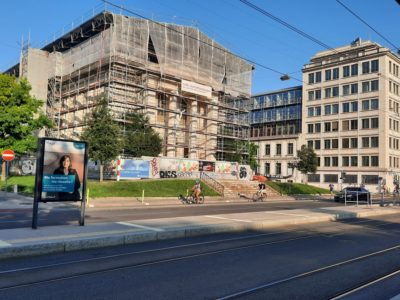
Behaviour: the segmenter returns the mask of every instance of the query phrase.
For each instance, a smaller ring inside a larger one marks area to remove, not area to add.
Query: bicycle
[[[191,195],[186,196],[186,197],[181,194],[178,197],[178,199],[184,204],[203,204],[205,199],[204,194],[200,192],[199,199],[196,201],[194,194],[194,193],[189,194]]]
[[[259,191],[257,191],[257,192],[253,194],[252,198],[249,198],[248,201],[259,202],[257,201],[264,202],[262,201],[267,200],[267,196],[266,194]]]

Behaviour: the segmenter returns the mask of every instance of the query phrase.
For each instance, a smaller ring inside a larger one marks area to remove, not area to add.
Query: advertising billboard
[[[121,159],[120,170],[120,178],[123,179],[149,178],[150,168],[150,162],[146,160],[125,159]]]

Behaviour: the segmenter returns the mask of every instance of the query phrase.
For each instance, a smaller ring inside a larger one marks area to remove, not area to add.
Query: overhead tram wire
[[[400,51],[400,48],[395,45],[389,40],[375,29],[370,25],[363,19],[353,11],[347,6],[340,1],[341,0],[336,0],[336,2],[340,4],[343,7],[355,17],[367,26],[377,34],[388,43],[397,51]]]
[[[173,28],[169,27],[166,25],[162,23],[153,20],[135,12],[131,10],[106,0],[100,0],[104,3],[119,9],[123,11],[125,11],[133,15],[146,20],[150,22],[154,23],[167,29],[177,33],[206,45],[226,53],[232,54],[231,52],[225,49],[218,47],[215,46],[205,41],[203,41],[195,37],[191,36]],[[287,74],[257,62],[253,60],[247,58],[243,56],[238,55],[234,55],[241,59],[242,59],[252,64],[262,68],[283,76]],[[300,79],[293,77],[291,77],[291,79],[298,81],[302,83],[304,82]]]

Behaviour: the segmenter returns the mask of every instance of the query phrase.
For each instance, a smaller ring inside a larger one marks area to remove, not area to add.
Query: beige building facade
[[[319,164],[317,173],[308,176],[308,183],[326,188],[331,183],[335,184],[335,189],[349,185],[364,185],[374,193],[381,177],[388,188],[392,190],[400,172],[400,150],[399,146],[400,134],[400,96],[399,92],[400,78],[399,70],[400,64],[400,58],[389,49],[372,42],[358,39],[349,45],[331,50],[319,52],[311,58],[309,63],[304,66],[303,70],[302,143],[314,148],[317,155]]]

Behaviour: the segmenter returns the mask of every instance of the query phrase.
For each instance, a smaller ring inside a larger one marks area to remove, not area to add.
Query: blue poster
[[[150,161],[141,160],[123,159],[125,160],[121,160],[121,164],[120,177],[122,179],[145,178],[149,178],[150,165]]]
[[[75,175],[71,175],[51,174],[44,174],[43,178],[42,189],[43,192],[66,192],[70,193],[74,192],[75,179]]]

